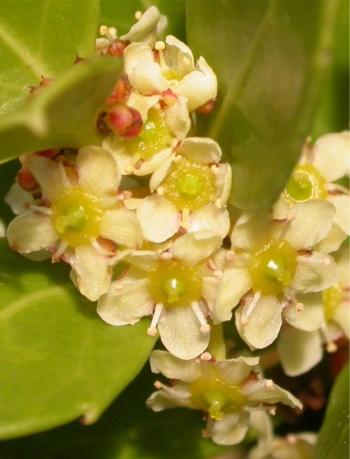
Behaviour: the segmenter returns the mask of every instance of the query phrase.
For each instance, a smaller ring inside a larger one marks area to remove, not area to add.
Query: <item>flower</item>
[[[303,305],[302,301],[307,302],[307,297],[298,298],[297,296],[321,291],[333,285],[336,277],[336,266],[332,256],[313,250],[314,246],[325,237],[330,229],[335,211],[334,206],[327,201],[315,200],[302,203],[292,209],[288,220],[278,221],[272,220],[270,215],[252,214],[243,214],[234,226],[231,236],[234,264],[240,270],[239,279],[243,279],[245,294],[235,312],[236,326],[241,336],[251,348],[263,348],[271,344],[277,336],[281,327],[282,319],[290,315],[295,316],[299,310],[305,308],[305,315],[309,310],[307,304]],[[232,298],[236,300],[236,289],[242,294],[242,286],[238,282],[232,285]],[[238,304],[233,302],[231,309]],[[216,314],[221,315],[219,310]]]
[[[81,293],[93,302],[108,290],[110,284],[112,271],[110,264],[110,256],[115,254],[117,244],[135,248],[142,244],[142,234],[135,213],[123,207],[118,200],[118,189],[121,178],[115,162],[108,152],[97,146],[87,146],[80,149],[72,163],[67,162],[63,154],[56,161],[36,154],[26,157],[24,164],[39,186],[40,191],[31,204],[27,204],[28,209],[16,217],[8,226],[7,237],[10,245],[14,250],[32,257],[47,258],[51,254],[54,261],[62,259],[72,266],[71,276]],[[13,195],[11,200],[15,206]]]
[[[256,368],[260,359],[256,357],[242,357],[218,361],[213,360],[206,352],[199,358],[191,360],[185,362],[164,351],[153,351],[150,358],[151,370],[155,373],[160,373],[172,380],[172,384],[168,386],[158,381],[154,384],[158,390],[149,397],[146,403],[154,411],[161,411],[165,409],[176,407],[185,407],[203,411],[208,414],[205,436],[211,436],[214,442],[224,445],[236,444],[243,440],[247,432],[249,425],[250,412],[257,409],[274,411],[276,403],[282,403],[293,408],[302,408],[301,403],[291,394],[277,385],[271,380],[263,379]]]
[[[200,57],[195,65],[191,49],[185,44],[172,35],[168,35],[164,42],[156,42],[155,50],[145,43],[132,43],[124,50],[124,57],[125,71],[132,88],[143,95],[161,94],[170,89],[176,96],[185,98],[190,112],[200,108],[208,102],[215,99],[217,94],[217,80],[215,74],[204,58]]]
[[[304,149],[299,163],[295,169],[274,209],[274,217],[280,219],[286,218],[290,210],[302,203],[314,200],[325,200],[333,204],[336,210],[333,220],[333,224],[330,232],[319,244],[319,250],[329,252],[337,250],[346,237],[350,234],[350,197],[348,189],[334,182],[339,179],[350,174],[350,131],[324,135],[317,140],[314,146],[307,145]]]
[[[207,231],[217,234],[223,239],[228,233],[230,226],[230,219],[226,206],[231,184],[231,167],[227,164],[219,163],[222,153],[218,143],[208,138],[188,137],[181,142],[172,153],[153,174],[150,180],[150,190],[156,192],[136,202],[136,211],[145,239],[154,242],[162,242],[171,237],[182,227],[188,232]],[[163,221],[162,226],[159,221]]]
[[[310,294],[303,297],[304,309],[299,311],[292,310],[285,313],[286,323],[282,329],[278,341],[278,349],[282,365],[286,374],[290,376],[297,376],[304,373],[312,368],[321,361],[323,354],[323,344],[326,343],[327,352],[334,352],[338,349],[334,341],[343,336],[350,337],[350,332],[349,328],[350,318],[349,306],[350,300],[349,259],[349,247],[343,247],[336,255],[337,269],[337,277],[331,286],[319,294]]]

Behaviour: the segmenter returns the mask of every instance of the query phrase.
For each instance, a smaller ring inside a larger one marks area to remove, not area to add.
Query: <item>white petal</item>
[[[80,185],[93,194],[99,196],[108,193],[116,192],[118,189],[121,177],[118,171],[116,162],[111,154],[102,148],[97,146],[87,146],[80,149],[77,158],[77,166],[79,177],[79,181]]]
[[[289,376],[298,376],[308,371],[316,365],[322,358],[323,353],[321,336],[318,331],[310,332],[305,332],[290,326],[285,326],[281,332],[278,342],[278,350],[280,357],[282,366],[285,372]]]
[[[184,43],[172,35],[168,35],[165,40],[166,46],[164,53],[165,58],[167,66],[175,70],[182,76],[194,70],[194,60],[192,52],[190,48]]]
[[[162,411],[165,409],[180,407],[195,408],[191,393],[188,385],[181,383],[176,383],[171,387],[163,385],[162,389],[151,394],[151,396],[147,399],[146,404],[151,409],[156,412]]]
[[[218,361],[214,364],[218,369],[221,378],[228,384],[236,385],[242,382],[250,373],[259,362],[259,357],[245,357],[241,356],[237,358]],[[212,363],[208,362],[208,366]],[[204,365],[204,362],[201,364]]]
[[[160,318],[158,326],[160,337],[167,350],[180,359],[187,360],[194,358],[201,354],[208,346],[210,334],[201,332],[199,322],[192,309],[188,306],[164,309]]]
[[[228,234],[230,227],[230,220],[228,211],[225,209],[219,209],[213,204],[208,204],[200,209],[191,213],[189,218],[188,231],[191,232],[203,231],[207,231],[218,234],[222,239]]]
[[[71,261],[72,271],[71,276],[79,291],[91,301],[96,301],[101,296],[107,292],[111,281],[111,267],[109,266],[107,258],[97,253],[94,248],[88,245],[84,246],[75,247],[75,254]]]
[[[174,379],[181,380],[185,382],[189,383],[201,377],[201,372],[200,365],[198,360],[182,360],[175,357],[167,351],[156,350],[151,353],[150,357],[150,361],[151,371],[154,373],[161,373],[165,376],[170,379]]]
[[[325,135],[318,139],[314,147],[315,153],[314,158],[314,164],[321,174],[324,177],[329,181],[334,181],[346,175],[350,175],[350,131],[345,131],[340,133],[334,133]]]
[[[269,404],[276,405],[274,404],[281,403],[288,406],[293,408],[297,408],[301,409],[302,405],[300,401],[296,398],[289,392],[283,389],[272,381],[263,379],[261,380],[248,382],[243,388],[244,393],[247,397],[250,403]]]
[[[269,236],[271,227],[271,216],[267,213],[258,213],[254,214],[248,213],[243,213],[236,222],[231,235],[231,240],[232,248],[237,248],[245,250],[249,252],[253,252],[261,247],[261,246]]]
[[[151,315],[154,303],[151,298],[147,288],[148,279],[142,279],[130,278],[128,275],[123,278],[113,282],[108,292],[99,299],[97,307],[97,312],[102,319],[109,324],[117,326],[129,324],[134,324],[139,321],[142,317]]]
[[[140,176],[148,175],[154,172],[157,168],[161,166],[163,162],[167,160],[172,154],[172,148],[166,148],[153,155],[149,158],[143,161],[140,166],[137,167],[133,172],[135,175]]]
[[[12,184],[9,190],[5,196],[4,200],[6,204],[8,204],[11,209],[13,213],[17,215],[27,210],[34,200],[32,195],[24,190],[17,182]]]
[[[223,445],[234,445],[240,443],[244,438],[248,430],[248,426],[249,416],[247,412],[242,411],[234,413],[225,414],[224,418],[219,421],[214,421],[208,422],[206,431],[211,437],[216,444]]]
[[[217,190],[216,199],[220,199],[219,200],[222,206],[226,206],[230,193],[231,189],[232,177],[232,173],[231,166],[227,163],[223,163],[225,164],[220,163],[215,174],[216,190]]]
[[[48,248],[54,244],[57,240],[58,236],[49,217],[41,213],[29,211],[14,218],[8,226],[7,233],[8,243],[12,249],[21,253],[29,253]]]
[[[291,205],[287,202],[285,200],[282,195],[274,205],[273,208],[273,218],[277,220],[283,220],[287,218],[289,214]]]
[[[160,95],[144,96],[135,92],[132,92],[129,97],[126,103],[128,107],[130,107],[138,111],[140,113],[143,123],[147,120],[149,111],[153,106],[159,102]]]
[[[101,222],[100,231],[100,236],[110,239],[119,244],[134,248],[138,247],[142,245],[142,231],[138,220],[134,211],[124,208],[117,209],[106,211]]]
[[[297,266],[292,285],[293,288],[303,293],[314,292],[318,292],[334,285],[337,281],[337,270],[335,262],[331,256],[317,252],[313,252],[310,256],[303,259],[299,257]]]
[[[102,143],[103,148],[111,153],[117,165],[118,170],[120,174],[124,175],[128,175],[134,173],[135,164],[137,163],[138,159],[136,156],[131,154],[126,150],[125,145],[120,139],[120,137],[112,134],[105,139]]]
[[[251,348],[255,348],[260,349],[269,346],[277,338],[282,322],[281,314],[282,312],[282,307],[280,302],[276,297],[271,295],[272,296],[262,296],[257,303],[254,309],[249,316],[246,322],[245,319],[245,306],[241,306],[236,310],[235,317],[237,330],[241,336]]]
[[[319,329],[324,321],[324,313],[321,295],[317,294],[298,295],[298,301],[303,304],[303,309],[299,309],[293,304],[286,307],[283,312],[283,316],[288,323],[294,327],[304,331],[310,332]]]
[[[50,159],[36,155],[31,155],[26,161],[26,166],[39,184],[42,191],[43,197],[48,198],[51,202],[58,198],[62,193],[65,187],[65,179],[62,174],[62,170],[59,169],[58,163]]]
[[[346,194],[347,195],[339,195],[329,196],[329,201],[336,207],[336,212],[334,218],[334,222],[339,225],[340,228],[348,235],[350,235],[350,196]]]
[[[164,198],[156,195],[152,195],[144,199],[138,207],[136,211],[142,230],[144,238],[149,241],[158,243],[166,240],[176,233],[180,225],[178,212],[175,206]]]
[[[291,246],[298,250],[303,249],[309,249],[325,237],[330,230],[332,226],[335,213],[335,209],[333,205],[326,201],[318,200],[312,200],[295,205],[290,212],[294,218],[288,224],[288,228],[284,235],[285,240],[287,240]]]
[[[126,251],[122,259],[129,264],[147,272],[151,271],[157,268],[158,263],[159,259],[159,253],[154,250],[137,250],[135,251]]]
[[[340,328],[348,339],[350,338],[350,314],[349,305],[347,301],[342,301],[337,307],[333,315],[332,319]]]
[[[230,320],[232,316],[232,311],[238,304],[243,295],[251,288],[251,280],[247,270],[232,267],[224,269],[223,274],[221,278],[205,278],[203,288],[203,296],[207,301],[214,323]]]
[[[4,222],[0,219],[0,238],[4,238],[6,235],[6,227]]]
[[[151,6],[145,11],[141,17],[130,29],[127,34],[122,35],[120,38],[127,41],[134,42],[144,42],[151,45],[155,42],[160,31],[159,28],[159,23],[164,21],[164,16],[161,16],[159,10],[155,6]]]
[[[217,79],[215,74],[202,56],[197,62],[197,70],[195,70],[186,75],[176,86],[173,90],[176,94],[187,98],[189,111],[193,111],[206,103],[207,101],[215,99],[217,94]]]
[[[177,150],[178,154],[180,154],[184,156],[191,161],[199,163],[208,164],[218,163],[221,159],[222,153],[221,149],[217,142],[209,138],[199,137],[188,137],[182,141]]]
[[[211,255],[221,244],[221,237],[208,231],[201,231],[203,232],[188,233],[178,238],[174,243],[170,249],[170,252],[174,254],[174,256],[188,265],[195,265],[205,258]]]
[[[331,253],[337,251],[347,236],[345,232],[336,224],[334,223],[331,228],[326,237],[319,242],[315,247],[317,251],[325,253]]]
[[[149,186],[151,193],[152,193],[159,187],[161,183],[165,178],[173,161],[175,155],[171,155],[164,159],[164,160],[160,165],[153,173],[150,179]]]
[[[181,140],[185,138],[189,131],[191,127],[191,121],[188,110],[186,102],[183,98],[179,97],[177,102],[176,102],[164,111],[165,120],[168,127],[172,133],[177,139]]]

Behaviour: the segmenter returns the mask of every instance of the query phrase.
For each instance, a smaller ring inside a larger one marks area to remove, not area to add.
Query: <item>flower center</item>
[[[229,384],[222,380],[219,375],[215,375],[216,371],[211,371],[209,374],[191,383],[190,388],[193,402],[201,409],[208,412],[211,417],[216,420],[220,420],[223,419],[225,412],[240,410],[245,403],[245,397],[242,393],[240,386]]]
[[[190,162],[184,158],[179,161],[174,163],[168,175],[161,186],[164,188],[164,194],[167,199],[174,203],[179,210],[186,208],[190,210],[197,210],[210,202],[215,195],[215,178],[213,173],[208,166],[203,165]]]
[[[162,72],[163,76],[168,80],[174,80],[179,81],[183,78],[182,77],[181,73],[177,70],[173,69],[169,69]]]
[[[165,261],[159,263],[158,269],[149,273],[149,290],[152,297],[156,303],[162,303],[165,307],[182,306],[187,306],[192,302],[200,300],[202,293],[202,281],[195,269],[181,265],[180,263],[173,261]]]
[[[296,270],[296,265],[297,253],[286,241],[280,240],[272,240],[262,249],[255,253],[252,265],[250,269],[250,273],[253,284],[254,291],[260,291],[264,294],[278,294],[286,287],[291,284]]]
[[[323,291],[322,294],[324,313],[326,321],[331,321],[334,315],[337,308],[340,304],[342,299],[342,291],[341,286],[337,285]]]
[[[306,201],[313,199],[326,199],[327,197],[326,181],[312,165],[307,164],[307,165],[298,166],[293,173],[287,184],[284,193],[288,200],[299,202]]]
[[[140,135],[132,139],[124,141],[126,142],[128,153],[137,155],[142,159],[147,159],[162,150],[169,147],[173,138],[165,120],[163,112],[157,109],[153,108],[149,112],[147,120],[144,125]]]
[[[63,241],[74,247],[88,243],[93,238],[99,236],[100,223],[102,216],[102,211],[99,206],[99,199],[87,193],[79,187],[67,188],[62,195],[54,202],[52,207],[53,213],[53,225]]]

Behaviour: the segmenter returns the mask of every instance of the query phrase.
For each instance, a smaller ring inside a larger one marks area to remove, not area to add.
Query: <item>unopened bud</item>
[[[201,106],[197,108],[196,112],[202,114],[207,114],[211,113],[215,105],[215,101],[214,100],[210,100]]]
[[[122,78],[117,81],[117,82],[110,97],[107,100],[107,105],[112,105],[118,103],[125,102],[128,97],[130,93],[131,89],[130,85],[127,79],[128,78]]]
[[[30,192],[36,189],[38,185],[38,184],[35,179],[31,173],[27,168],[23,167],[19,170],[19,171],[17,175],[17,181],[23,190]]]
[[[112,56],[115,57],[122,57],[125,49],[129,44],[129,42],[127,41],[120,40],[116,40],[112,42],[107,49],[107,54]]]
[[[107,113],[106,121],[111,130],[116,133],[125,138],[131,138],[135,137],[139,135],[142,129],[142,119],[140,113],[136,110],[125,105],[120,105],[113,107],[113,109]]]

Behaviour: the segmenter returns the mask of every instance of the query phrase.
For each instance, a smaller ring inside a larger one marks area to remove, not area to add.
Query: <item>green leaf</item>
[[[146,329],[149,322],[145,321],[133,326],[113,327],[106,324],[97,316],[94,305],[79,295],[69,279],[65,266],[31,262],[10,251],[3,239],[0,243],[0,341],[1,345],[0,362],[0,439],[11,438],[51,428],[81,417],[86,424],[94,422],[111,402],[130,382],[141,369],[155,341],[147,336]]]
[[[0,116],[0,162],[8,160],[24,153],[52,147],[79,147],[90,143],[99,141],[96,131],[96,120],[100,109],[112,89],[121,69],[120,59],[101,57],[89,61],[80,63],[70,69],[50,85],[42,89],[39,93],[35,93],[25,107],[17,112]]]
[[[55,77],[73,64],[77,55],[81,57],[88,57],[92,55],[99,16],[99,0],[25,0],[1,0],[0,7],[0,113],[8,113],[24,105],[28,95],[30,86],[36,86],[42,77]]]
[[[316,459],[347,458],[349,453],[349,364],[343,368],[338,378],[332,391],[325,418],[318,439],[315,456]]]
[[[201,429],[204,425],[201,413],[183,409],[173,409],[158,413],[154,413],[145,407],[145,400],[154,389],[152,383],[156,376],[144,373],[116,401],[95,425],[86,427],[80,426],[76,423],[49,432],[23,439],[0,443],[0,455],[2,459],[24,458],[29,459],[74,459],[78,458],[99,459],[204,459],[224,458],[241,459],[247,456],[236,454],[236,447],[221,447],[214,444],[211,440],[201,438]]]
[[[217,139],[223,148],[226,158],[233,165],[233,173],[231,203],[241,208],[254,210],[269,208],[283,188],[298,157],[303,140],[310,130],[314,109],[322,88],[325,72],[330,63],[330,54],[338,2],[333,0],[312,1],[270,0],[209,0],[205,2],[197,0],[188,0],[187,15],[187,31],[189,43],[199,55],[203,55],[213,67],[218,77],[220,89],[216,111],[208,117],[209,123],[202,126],[201,132]]]

